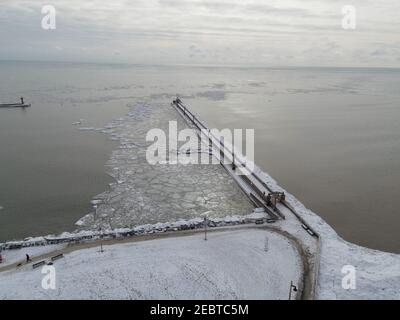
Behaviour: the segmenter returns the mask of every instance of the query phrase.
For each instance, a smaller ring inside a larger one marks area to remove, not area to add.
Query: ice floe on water
[[[79,120],[72,123],[72,125],[73,125],[77,126],[82,124],[86,122],[86,120],[84,119],[79,119]]]
[[[95,197],[94,210],[76,223],[80,229],[96,230],[101,229],[130,228],[139,225],[195,218],[207,211],[212,218],[234,215],[245,215],[253,211],[253,206],[245,195],[220,165],[194,164],[149,164],[146,158],[146,151],[149,144],[146,140],[146,135],[149,130],[155,128],[163,129],[167,134],[169,121],[176,120],[178,124],[178,129],[188,128],[186,124],[176,111],[169,104],[169,100],[164,102],[140,103],[133,105],[127,116],[116,119],[104,127],[102,132],[110,135],[111,139],[120,141],[120,148],[115,150],[107,164],[108,172],[116,180],[110,186],[109,190]]]
[[[79,130],[84,131],[94,131],[97,129],[93,127],[80,127]]]

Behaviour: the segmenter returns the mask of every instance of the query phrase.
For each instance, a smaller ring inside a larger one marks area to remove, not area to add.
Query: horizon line
[[[103,61],[99,62],[87,61],[61,60],[39,60],[11,59],[0,59],[0,62],[10,62],[33,63],[56,63],[63,64],[61,63],[80,64],[105,65],[129,65],[133,66],[156,67],[196,67],[205,68],[209,67],[216,68],[242,68],[255,69],[257,68],[266,69],[336,69],[395,69],[400,70],[400,66],[323,66],[325,65],[318,66],[296,65],[278,65],[274,66],[270,65],[252,65],[234,64],[230,65],[224,64],[193,64],[171,63],[149,63],[127,62],[109,62]]]

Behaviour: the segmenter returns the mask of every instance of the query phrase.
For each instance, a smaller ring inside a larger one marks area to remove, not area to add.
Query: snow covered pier
[[[22,108],[26,108],[31,106],[31,104],[28,104],[24,103],[24,99],[25,98],[21,97],[21,102],[19,103],[0,104],[0,108],[15,108],[19,107]]]
[[[221,138],[214,135],[209,128],[206,127],[182,102],[178,97],[172,104],[183,118],[193,127],[194,127],[205,135],[199,134],[199,138],[206,138],[205,144],[208,142],[210,150],[212,150],[212,154],[218,158],[221,164],[231,176],[233,176],[253,204],[257,207],[263,208],[269,216],[271,220],[284,219],[286,218],[279,209],[274,205],[272,200],[280,200],[280,197],[266,186],[256,174],[252,172],[247,175],[239,175],[235,174],[235,170],[238,168],[246,169],[246,163],[242,160],[243,156],[236,153],[233,146],[229,146],[227,142],[221,140]],[[226,163],[227,157],[231,165],[230,168]],[[236,177],[241,178],[241,180],[236,179]],[[261,183],[262,188],[258,185]]]
[[[276,207],[283,216],[272,226],[294,237],[300,242],[308,258],[309,268],[306,272],[304,289],[308,294],[308,298],[312,297],[316,299],[400,299],[400,255],[388,253],[361,247],[343,240],[321,217],[305,207],[300,201],[280,187],[276,181],[256,166],[251,175],[247,176],[247,181],[235,174],[234,166],[224,165],[224,167],[239,184],[243,184],[242,190],[247,190],[248,197],[252,191],[256,194],[267,192],[284,192],[285,197],[276,203]],[[207,131],[207,127],[178,99],[172,104],[175,108],[193,127]],[[351,286],[343,282],[348,276],[348,270],[354,270],[353,278],[354,282]],[[232,154],[232,148],[227,150],[226,155]],[[215,149],[220,146],[216,140]],[[237,159],[238,154],[231,157]]]
[[[203,133],[198,135],[204,139],[204,132],[209,145],[210,149],[215,149],[214,155],[220,155],[219,158],[221,164],[232,177],[236,180],[239,185],[256,207],[263,208],[272,220],[285,219],[285,216],[277,203],[280,203],[298,217],[302,222],[311,235],[318,237],[318,235],[295,211],[285,200],[285,196],[283,192],[275,191],[270,188],[256,172],[247,169],[247,173],[238,175],[235,171],[239,168],[246,170],[247,162],[244,156],[238,153],[234,146],[226,142],[222,141],[220,137],[216,137],[206,125],[184,105],[178,97],[171,105],[175,107],[179,114],[192,126]],[[225,160],[227,157],[230,161],[230,166],[226,164]]]
[[[263,208],[268,217],[265,220],[270,223],[280,220],[291,220],[286,224],[280,224],[279,228],[286,231],[291,234],[300,232],[301,236],[299,238],[308,253],[310,271],[307,278],[309,280],[305,284],[305,290],[309,292],[309,297],[315,297],[316,290],[318,283],[321,245],[319,235],[296,211],[286,200],[284,192],[274,190],[269,186],[256,170],[247,170],[246,174],[237,174],[238,168],[246,170],[247,164],[247,160],[242,154],[238,153],[234,146],[214,135],[208,127],[178,98],[171,103],[171,104],[190,126],[198,130],[198,134],[203,143],[208,144],[212,154],[217,156],[221,164],[229,174],[236,182],[257,208]],[[225,161],[227,157],[229,161]]]

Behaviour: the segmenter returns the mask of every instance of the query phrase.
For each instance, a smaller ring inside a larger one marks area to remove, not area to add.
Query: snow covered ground
[[[320,216],[308,209],[297,199],[292,195],[280,187],[275,180],[268,175],[257,168],[256,171],[270,187],[277,191],[284,191],[286,195],[286,200],[295,208],[297,213],[320,235],[321,241],[321,254],[317,292],[316,299],[338,299],[342,300],[353,299],[400,299],[400,255],[378,251],[356,245],[343,240]],[[346,275],[349,275],[349,267],[354,269],[355,283],[355,287],[346,288]]]
[[[302,287],[302,265],[301,258],[297,250],[288,239],[279,234],[265,230],[249,228],[250,229],[209,233],[207,242],[202,233],[189,236],[153,240],[104,246],[104,253],[99,252],[99,248],[85,249],[66,254],[65,258],[55,262],[56,274],[56,290],[43,290],[41,284],[43,276],[40,268],[33,270],[29,265],[17,270],[0,273],[0,299],[288,299],[290,281],[294,282],[298,287]]]

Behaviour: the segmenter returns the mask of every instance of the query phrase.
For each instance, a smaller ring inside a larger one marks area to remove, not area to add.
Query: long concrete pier
[[[308,282],[304,283],[304,290],[310,293],[309,297],[315,298],[318,283],[320,259],[321,247],[321,242],[320,235],[310,226],[305,221],[285,199],[285,196],[280,193],[273,190],[256,172],[249,170],[246,175],[236,173],[238,168],[246,169],[247,166],[245,157],[237,152],[233,145],[229,146],[225,141],[221,141],[221,137],[216,137],[208,127],[177,97],[171,104],[176,110],[190,126],[196,129],[201,140],[212,148],[214,155],[219,159],[220,163],[230,175],[234,179],[256,207],[264,209],[269,218],[266,222],[273,222],[280,221],[278,228],[298,237],[304,248],[307,251],[309,260],[309,270]],[[226,157],[230,160],[229,164],[225,161]],[[270,201],[276,196],[275,201]]]

